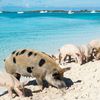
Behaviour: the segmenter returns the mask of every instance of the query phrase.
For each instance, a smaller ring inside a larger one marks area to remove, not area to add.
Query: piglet
[[[8,73],[4,72],[0,72],[0,87],[6,87],[8,90],[8,92],[11,99],[13,97],[12,92],[13,89],[20,97],[24,97],[23,91],[24,89],[23,88],[23,84],[22,84],[12,75]]]

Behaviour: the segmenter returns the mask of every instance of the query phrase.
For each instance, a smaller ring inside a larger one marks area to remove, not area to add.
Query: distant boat
[[[1,10],[0,13],[3,13]]]
[[[45,14],[46,13],[49,11],[45,10]]]
[[[49,11],[45,10],[41,10],[40,13],[47,13]]]
[[[89,13],[97,13],[95,12],[97,11],[93,10]]]
[[[16,12],[19,14],[23,14],[25,12],[19,11],[21,12]]]
[[[68,14],[73,14],[74,12],[73,13],[70,9],[68,12]]]

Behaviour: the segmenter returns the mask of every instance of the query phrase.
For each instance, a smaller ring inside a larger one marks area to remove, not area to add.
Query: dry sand
[[[28,86],[25,86],[25,92],[27,97],[23,98],[19,98],[17,95],[13,100],[100,100],[100,75],[99,77],[100,73],[100,61],[96,61],[94,62],[90,62],[81,66],[77,64],[72,63],[62,67],[71,67],[71,70],[67,72],[66,71],[64,75],[65,77],[65,81],[68,87],[69,86],[68,90],[67,88],[66,90],[65,88],[61,90],[62,89],[57,89],[53,87],[49,86],[47,89],[46,87],[42,92],[34,93],[31,92],[39,87],[35,84],[35,79],[34,81],[30,81]],[[0,100],[10,100],[8,96],[8,94],[6,94],[2,96],[1,95]],[[30,84],[33,82],[34,84],[35,85]]]

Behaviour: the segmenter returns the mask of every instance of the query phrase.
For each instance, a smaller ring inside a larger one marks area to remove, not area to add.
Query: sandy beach
[[[99,100],[100,98],[100,79],[99,75],[100,71],[100,61],[93,61],[95,62],[90,62],[80,66],[80,65],[73,63],[68,64],[65,66],[60,66],[63,67],[71,67],[71,70],[67,72],[65,72],[64,77],[65,77],[64,79],[66,83],[67,87],[63,89],[57,89],[51,86],[50,86],[46,88],[41,92],[34,93],[34,91],[38,89],[38,86],[36,85],[36,81],[31,78],[32,79],[28,79],[29,81],[28,85],[26,86],[25,87],[25,93],[26,97],[25,98],[21,98],[17,96],[14,96],[16,97],[12,99],[15,100]],[[9,99],[8,94],[6,94],[2,96],[1,95],[0,100],[10,100],[10,97]]]
[[[100,76],[99,78],[100,70],[100,12],[100,0],[41,0],[0,0],[0,71],[3,73],[0,73],[0,100],[100,100]],[[43,89],[38,85],[43,85],[44,87],[43,81],[45,84],[45,88],[41,91],[38,90]],[[54,62],[56,62],[62,65],[57,66],[59,65]],[[21,75],[21,80],[20,78]]]

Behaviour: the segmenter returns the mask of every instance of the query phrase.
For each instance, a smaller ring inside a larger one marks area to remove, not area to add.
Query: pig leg
[[[67,63],[66,58],[69,56],[67,54],[65,55],[62,54],[60,58],[60,63],[61,65],[65,65],[66,61]]]
[[[68,59],[67,58],[69,64],[70,62],[71,64],[71,55],[67,55]]]
[[[71,55],[66,55],[64,59],[65,64],[70,63],[71,63]]]
[[[36,81],[39,86],[39,90],[37,91],[42,91],[44,89],[43,80],[41,78],[37,78]]]
[[[77,55],[73,55],[75,62],[76,63],[78,63],[78,59]]]
[[[100,60],[100,53],[97,54],[95,59],[98,60]]]
[[[71,56],[69,56],[69,62],[71,62],[72,58],[71,60]]]
[[[81,65],[82,63],[82,59],[79,54],[75,54],[74,56],[76,60],[74,61],[77,63]]]
[[[66,56],[68,55],[62,54],[60,52],[59,57],[59,64],[64,65],[65,64]]]
[[[92,55],[93,59],[96,59],[97,51],[96,47],[95,49],[94,47],[92,50]]]
[[[13,97],[12,88],[8,88],[8,93],[11,100]]]
[[[69,61],[69,55],[66,55],[64,58],[64,62],[68,63]]]
[[[14,87],[15,92],[21,97],[25,97],[24,96],[21,90],[20,91],[18,87]]]

